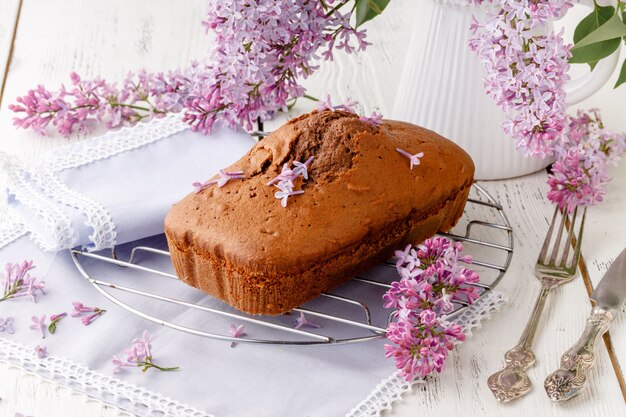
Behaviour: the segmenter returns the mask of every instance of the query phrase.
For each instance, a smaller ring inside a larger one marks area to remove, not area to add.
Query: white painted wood
[[[72,416],[83,417],[131,417],[132,415],[117,408],[85,396],[70,389],[45,380],[36,375],[28,373],[5,363],[0,362],[0,416],[12,417],[18,412],[26,416],[41,417],[68,417]]]
[[[600,416],[604,417],[623,416],[626,410],[615,375],[604,349],[600,350],[598,365],[592,373],[591,388],[580,397],[562,406],[552,405],[542,391],[544,377],[557,366],[560,355],[576,339],[588,312],[589,305],[582,280],[578,279],[557,291],[549,302],[549,313],[540,329],[535,349],[539,362],[530,374],[536,389],[528,397],[507,406],[498,405],[486,387],[486,377],[501,367],[503,353],[516,342],[527,319],[538,286],[532,275],[532,267],[545,231],[551,209],[545,200],[545,173],[540,173],[519,179],[487,183],[486,187],[503,203],[515,228],[516,250],[511,270],[500,288],[510,296],[510,303],[470,339],[453,353],[447,370],[424,387],[418,387],[384,416],[390,417],[429,416]],[[67,80],[68,72],[75,70],[86,76],[101,75],[110,79],[121,79],[129,69],[144,67],[153,70],[164,70],[185,65],[193,58],[201,58],[210,42],[198,24],[206,5],[203,0],[175,3],[167,0],[113,1],[59,0],[55,2],[24,1],[13,60],[0,113],[0,149],[27,158],[36,156],[67,141],[61,138],[44,138],[12,128],[7,105],[38,83],[54,86]],[[338,52],[334,63],[324,63],[319,71],[306,82],[311,94],[320,97],[329,92],[338,100],[350,95],[360,101],[365,112],[380,109],[384,114],[390,111],[403,61],[403,53],[413,13],[419,13],[419,3],[414,0],[393,0],[383,17],[372,22],[369,28],[370,39],[374,44],[365,55],[349,56]],[[16,411],[39,417],[74,416],[94,417],[122,415],[116,410],[28,374],[0,363],[0,415],[12,417]],[[626,192],[626,166],[614,172],[617,178],[610,187],[608,200],[590,212],[584,250],[592,278],[596,281],[624,241],[623,209]],[[626,131],[626,118],[613,116],[621,101],[618,93],[606,88],[591,101],[609,111],[608,126]],[[622,314],[612,332],[622,365],[626,356],[626,331]],[[302,99],[293,111],[294,115],[315,105]],[[266,129],[272,129],[290,116],[281,114],[276,121],[267,123]],[[0,26],[8,3],[0,0]]]
[[[593,231],[586,236],[583,241],[583,250],[590,278],[595,288],[612,262],[626,246],[626,162],[620,166],[611,170],[612,180],[608,187],[608,192],[605,202],[589,210],[588,215],[588,230]],[[626,372],[626,305],[623,305],[609,332],[611,337],[615,354],[619,362],[622,373]]]
[[[519,179],[485,183],[486,188],[502,202],[514,227],[516,240],[515,256],[510,271],[500,287],[509,296],[510,302],[466,343],[458,347],[450,362],[451,367],[423,391],[414,392],[384,417],[407,417],[417,408],[425,415],[441,416],[458,415],[519,416],[623,416],[626,408],[605,349],[600,347],[598,366],[592,372],[590,389],[564,405],[553,405],[543,392],[543,379],[557,367],[560,356],[577,338],[589,311],[587,295],[581,278],[558,289],[548,301],[546,315],[539,329],[534,349],[538,362],[529,375],[535,388],[528,396],[508,405],[498,405],[486,385],[486,378],[503,365],[503,353],[514,345],[521,334],[531,309],[533,300],[540,288],[531,272],[553,208],[543,199],[545,174],[539,173]]]
[[[4,77],[11,46],[15,24],[17,20],[17,14],[19,6],[19,0],[4,0],[0,2],[0,87]]]

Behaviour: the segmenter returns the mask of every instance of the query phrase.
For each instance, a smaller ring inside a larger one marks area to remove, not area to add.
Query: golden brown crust
[[[165,229],[176,272],[182,280],[244,311],[256,314],[278,314],[289,310],[350,278],[390,256],[394,250],[410,242],[416,243],[441,230],[448,230],[460,218],[473,178],[474,167],[470,157],[456,145],[431,131],[402,122],[386,121],[379,129],[369,126],[350,113],[324,111],[311,113],[291,121],[257,144],[240,160],[226,170],[244,170],[247,179],[232,181],[222,188],[211,187],[198,194],[192,193],[172,208],[165,221]],[[298,184],[306,193],[291,197],[285,209],[273,195],[277,188],[265,185],[279,173],[283,164],[306,160],[310,155],[315,158],[309,169],[309,180]],[[410,171],[408,160],[397,152],[396,147],[411,153],[424,152],[421,164]]]

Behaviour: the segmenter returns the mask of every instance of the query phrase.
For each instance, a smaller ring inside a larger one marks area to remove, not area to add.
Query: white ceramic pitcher
[[[471,6],[467,0],[419,0],[420,4],[413,23],[413,28],[401,79],[395,100],[392,118],[412,122],[435,131],[456,142],[468,152],[476,163],[476,179],[498,179],[514,177],[534,172],[547,166],[552,161],[524,157],[524,151],[515,149],[515,142],[505,135],[501,127],[503,113],[485,93],[482,80],[485,74],[484,67],[468,46],[468,40],[471,34],[469,29],[473,14],[480,20],[484,20],[489,6]],[[619,48],[616,53],[600,62],[593,71],[580,79],[569,82],[566,88],[568,106],[577,103],[589,97],[605,84],[615,69],[619,58]]]

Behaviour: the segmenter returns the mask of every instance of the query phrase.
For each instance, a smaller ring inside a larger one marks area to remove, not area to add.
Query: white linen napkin
[[[80,245],[97,250],[163,232],[163,220],[171,205],[192,191],[191,182],[204,181],[237,160],[256,142],[244,132],[225,128],[217,129],[208,137],[191,131],[176,115],[69,145],[55,151],[44,160],[30,167],[13,164],[8,171],[8,205],[28,228],[34,241],[45,250],[56,251]]]

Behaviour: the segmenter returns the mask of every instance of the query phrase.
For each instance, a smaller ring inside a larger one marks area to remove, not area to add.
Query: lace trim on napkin
[[[39,220],[46,225],[46,229],[51,234],[47,238],[41,235],[31,231],[30,235],[32,240],[43,249],[49,251],[53,251],[62,248],[69,248],[74,246],[77,239],[75,231],[71,226],[71,221],[69,217],[59,209],[57,205],[53,204],[37,190],[33,188],[32,182],[28,180],[29,174],[17,165],[8,171],[8,182],[10,191],[16,200],[28,206]],[[0,242],[3,242],[3,246],[15,240],[18,236],[13,235],[14,239],[9,241],[10,236],[1,234],[0,237]],[[10,230],[18,226],[13,226],[8,228]]]
[[[34,210],[37,217],[45,226],[51,238],[46,239],[42,236],[31,233],[31,237],[43,250],[54,251],[75,247],[77,237],[69,217],[63,213],[53,202],[80,210],[86,218],[85,224],[91,228],[93,232],[89,237],[92,242],[91,251],[114,246],[116,242],[115,225],[111,216],[103,205],[69,188],[59,180],[56,174],[62,170],[78,167],[153,143],[189,128],[180,118],[179,114],[173,114],[161,119],[157,119],[131,127],[125,127],[97,138],[74,143],[58,148],[50,153],[41,164],[32,168],[32,178],[40,189],[34,190],[31,182],[27,178],[29,174],[14,161],[6,161],[9,167],[9,180],[10,188],[16,199]],[[0,248],[13,241],[24,233],[15,235],[4,230],[20,227],[12,224],[8,227],[0,230]]]
[[[189,417],[215,417],[208,414],[169,398],[124,381],[104,375],[68,359],[51,356],[42,360],[37,357],[32,348],[4,339],[0,337],[0,360],[1,360],[52,381],[63,385],[92,397],[117,406],[141,416],[158,417],[168,416]]]
[[[90,227],[93,232],[89,237],[91,241],[90,250],[98,250],[114,246],[116,242],[117,233],[111,216],[103,206],[95,201],[66,186],[53,174],[36,174],[32,176],[40,188],[57,203],[69,206],[75,208],[83,213],[86,217],[85,224]],[[65,247],[59,247],[60,250]]]
[[[49,153],[43,163],[43,171],[56,173],[69,168],[74,168],[100,160],[147,145],[182,131],[190,127],[181,120],[180,114],[174,113],[163,118],[141,123],[134,126],[128,126],[96,138],[74,143],[68,146],[58,148]]]
[[[377,385],[375,389],[360,403],[345,416],[348,417],[378,417],[385,410],[391,409],[393,403],[400,399],[406,393],[412,390],[413,385],[424,382],[423,380],[407,381],[399,375],[399,371],[397,371]],[[467,337],[471,337],[473,329],[480,327],[482,321],[490,318],[492,313],[498,311],[502,304],[506,303],[506,296],[502,293],[492,291],[478,301],[471,307],[467,309],[454,321],[462,326]]]
[[[85,394],[142,416],[214,417],[164,396],[118,379],[106,376],[68,359],[51,356],[43,360],[38,359],[32,349],[0,337],[0,359],[26,370]],[[379,383],[369,396],[348,413],[345,417],[378,417],[383,411],[388,409],[406,393],[411,391],[413,385],[425,381],[407,381],[396,372]],[[506,300],[504,294],[497,292],[490,292],[463,313],[456,321],[462,325],[467,336],[471,337],[473,329],[481,326],[481,322],[490,318],[492,313],[498,310]]]
[[[20,237],[28,233],[28,229],[26,227],[9,209],[3,214],[3,220],[0,224],[0,249],[12,242],[16,240]]]

